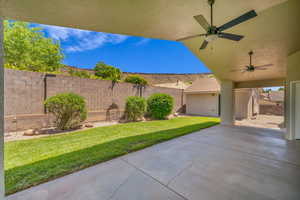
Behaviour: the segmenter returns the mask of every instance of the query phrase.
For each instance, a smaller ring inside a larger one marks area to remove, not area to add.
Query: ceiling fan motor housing
[[[218,34],[218,30],[216,26],[211,26],[209,29],[207,34]]]
[[[248,67],[247,65],[247,71],[252,72],[256,71],[255,70],[255,67],[253,65],[249,65]]]

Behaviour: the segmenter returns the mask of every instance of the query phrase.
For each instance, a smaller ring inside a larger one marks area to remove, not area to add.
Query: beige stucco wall
[[[254,115],[259,113],[259,106],[258,101],[259,95],[257,89],[235,89],[234,93],[235,95],[235,118],[238,119],[246,119],[250,118]]]
[[[212,116],[218,116],[219,110],[219,97],[217,93],[212,93],[214,94],[187,94],[186,97],[186,113],[189,114],[193,115]]]
[[[206,93],[204,94],[190,94],[186,93],[186,113],[194,115],[213,116],[219,116],[219,98],[217,93],[211,94]],[[257,89],[234,89],[234,102],[235,102],[234,106],[235,118],[239,120],[242,119],[248,119],[259,113],[259,106],[258,101],[259,97],[259,93]]]
[[[297,51],[297,52],[289,56],[288,55],[287,66],[287,74],[286,83],[285,88],[286,86],[285,93],[285,119],[287,131],[286,138],[290,140],[295,139],[295,132],[300,130],[295,130],[295,125],[296,123],[300,123],[295,120],[295,107],[297,102],[295,100],[295,91],[293,82],[296,81],[300,81],[300,51]]]

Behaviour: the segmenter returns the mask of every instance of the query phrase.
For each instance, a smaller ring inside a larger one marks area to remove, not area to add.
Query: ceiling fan
[[[238,71],[243,73],[246,72],[253,72],[257,70],[267,70],[266,66],[267,67],[274,65],[272,64],[267,64],[258,66],[254,66],[252,63],[252,56],[254,53],[255,52],[251,51],[247,54],[249,54],[250,62],[251,63],[247,66],[243,68],[239,69],[231,70],[231,72],[236,72]]]
[[[242,15],[219,27],[214,26],[213,21],[213,5],[215,2],[215,0],[208,0],[208,4],[210,5],[211,11],[211,20],[210,18],[211,23],[209,24],[202,14],[200,15],[194,16],[194,19],[206,30],[206,34],[199,34],[182,38],[181,38],[176,41],[181,41],[197,37],[205,37],[205,39],[200,48],[201,51],[201,49],[205,49],[209,42],[211,42],[219,38],[227,39],[235,41],[239,41],[245,36],[228,33],[222,32],[223,31],[253,18],[257,16],[257,13],[253,10],[250,11]]]

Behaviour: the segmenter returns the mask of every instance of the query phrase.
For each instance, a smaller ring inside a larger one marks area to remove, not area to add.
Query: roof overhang
[[[281,87],[285,85],[285,80],[283,79],[273,79],[269,80],[260,80],[252,81],[236,82],[235,84],[235,88],[255,88],[272,87]]]
[[[216,0],[214,12],[214,20],[216,25],[220,25],[252,9],[256,10],[258,17],[232,28],[227,32],[245,35],[244,39],[239,42],[218,39],[204,51],[197,50],[204,39],[198,38],[188,40],[183,43],[215,73],[218,78],[240,82],[255,80],[276,79],[284,79],[286,75],[286,57],[300,49],[300,30],[299,26],[300,12],[300,0],[253,0],[249,1],[241,0]],[[205,32],[192,16],[202,14],[209,20],[210,10],[206,0],[189,0],[185,1],[179,0],[166,1],[158,0],[141,0],[137,1],[127,0],[114,1],[108,0],[91,0],[87,1],[77,0],[72,1],[66,0],[53,0],[49,1],[33,0],[0,0],[0,13],[4,18],[53,25],[77,28],[96,31],[131,35],[170,40],[175,40],[182,37]],[[248,50],[254,50],[254,64],[258,65],[270,63],[274,65],[268,70],[242,74],[230,71],[237,68],[243,67],[248,64]]]
[[[184,91],[185,94],[217,94],[221,92],[219,91],[194,91],[190,92],[188,91]]]

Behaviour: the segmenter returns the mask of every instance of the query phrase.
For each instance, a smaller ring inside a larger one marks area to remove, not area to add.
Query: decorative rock
[[[120,123],[124,123],[128,122],[127,119],[123,118],[118,121]]]
[[[37,130],[33,129],[29,129],[25,131],[23,135],[26,136],[32,136],[37,134],[39,132]]]
[[[180,115],[177,113],[178,112],[174,113],[174,117],[178,117]]]
[[[86,122],[85,127],[90,128],[94,127],[95,126],[91,123],[87,123]]]
[[[173,118],[173,115],[170,115],[165,118],[168,120],[169,120]]]

